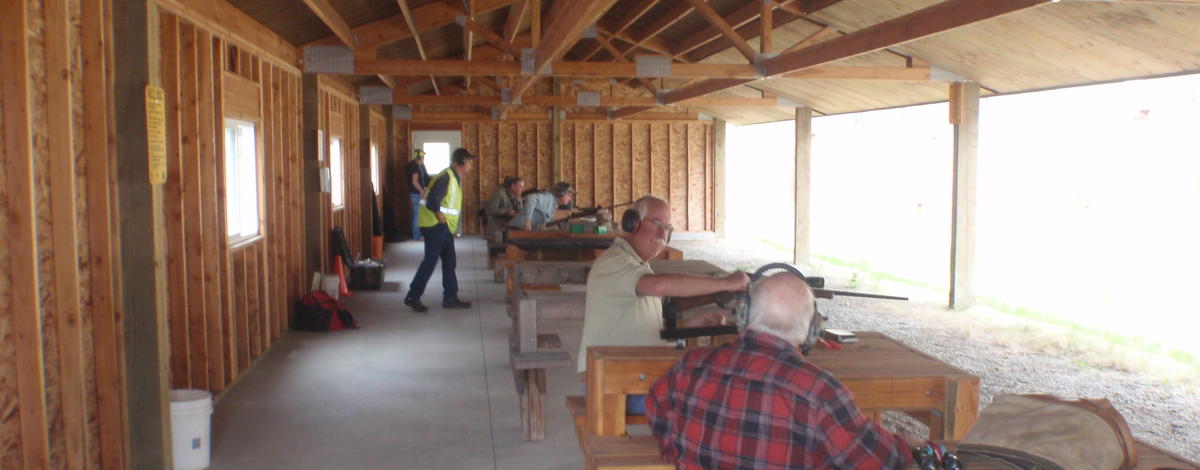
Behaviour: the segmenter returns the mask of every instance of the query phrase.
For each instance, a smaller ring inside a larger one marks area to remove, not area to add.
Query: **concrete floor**
[[[385,279],[392,291],[358,292],[343,301],[362,326],[359,330],[324,333],[288,332],[216,405],[213,418],[212,468],[217,469],[578,469],[584,465],[563,400],[566,395],[580,393],[581,384],[570,367],[548,370],[548,393],[545,398],[546,440],[537,442],[522,441],[518,401],[508,361],[508,334],[511,328],[504,301],[503,285],[494,283],[491,271],[486,269],[485,245],[480,238],[467,237],[457,240],[460,298],[474,302],[472,310],[441,310],[441,269],[436,270],[423,299],[431,308],[427,314],[415,314],[401,303],[423,251],[420,241],[388,245]],[[579,345],[580,322],[543,323],[542,332],[557,332],[573,358]]]

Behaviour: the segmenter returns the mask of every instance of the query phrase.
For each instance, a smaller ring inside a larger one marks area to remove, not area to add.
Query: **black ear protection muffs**
[[[819,340],[824,329],[823,325],[826,319],[817,309],[815,298],[813,304],[814,313],[806,336],[799,347],[806,357]],[[807,283],[807,278],[797,269],[787,263],[772,263],[763,266],[749,276],[752,282],[758,281],[770,272],[780,270],[789,272],[799,277]],[[747,292],[741,300],[741,304],[737,308],[736,316],[739,327],[744,328],[748,322],[749,309],[752,301],[751,297]]]
[[[640,225],[640,215],[638,211],[632,208],[624,211],[621,220],[621,229],[626,233],[632,234],[632,233],[636,232]]]

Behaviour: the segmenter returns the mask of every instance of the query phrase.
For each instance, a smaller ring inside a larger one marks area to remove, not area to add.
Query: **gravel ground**
[[[1193,461],[1200,462],[1200,393],[1194,378],[1181,380],[1178,375],[1123,370],[1105,365],[1124,362],[1061,340],[1062,334],[1012,318],[974,310],[950,312],[938,303],[930,301],[900,302],[844,297],[822,302],[821,309],[830,318],[831,326],[845,329],[882,332],[916,349],[981,377],[981,405],[987,406],[998,393],[1047,393],[1066,398],[1108,398],[1127,420],[1135,437]],[[673,241],[671,245],[682,250],[688,259],[704,259],[726,269],[755,268],[768,262],[787,261],[790,255],[759,244],[718,241]],[[888,426],[920,434],[926,432],[923,426],[897,414],[887,414]],[[844,289],[845,273],[828,273],[820,269],[801,267],[803,272],[826,276],[828,288]]]

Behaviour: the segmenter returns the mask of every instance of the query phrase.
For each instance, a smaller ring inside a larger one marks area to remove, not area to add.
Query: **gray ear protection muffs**
[[[802,353],[807,356],[820,338],[826,318],[817,309],[815,298],[813,304],[814,313],[806,336],[800,346]],[[772,263],[763,266],[749,276],[752,282],[758,281],[770,272],[780,270],[789,272],[799,277],[807,283],[807,278],[797,269],[787,263]],[[744,328],[748,322],[749,309],[752,301],[751,296],[746,292],[739,303],[735,308],[735,314],[739,327]]]

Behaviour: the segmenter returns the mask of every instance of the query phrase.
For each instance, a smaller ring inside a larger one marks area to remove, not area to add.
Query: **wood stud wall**
[[[180,17],[165,13],[161,18],[162,82],[167,95],[168,181],[164,186],[168,238],[169,320],[172,387],[197,388],[219,393],[233,384],[286,330],[292,302],[306,291],[307,281],[301,269],[303,243],[299,143],[299,76],[235,46]],[[226,116],[255,123],[259,154],[261,234],[231,246],[226,235],[226,191],[224,179],[224,123]]]
[[[124,465],[123,342],[119,320],[112,307],[118,302],[117,269],[112,243],[113,139],[108,124],[112,106],[106,88],[111,79],[110,53],[106,49],[109,14],[104,4],[74,0],[32,0],[0,2],[0,148],[5,160],[0,167],[0,236],[5,242],[0,250],[0,385],[0,468],[119,468]]]
[[[552,173],[552,136],[550,123],[474,121],[461,124],[463,146],[480,157],[476,171],[465,179],[464,213],[473,215],[496,189],[506,175],[521,175],[530,187],[549,188],[555,181],[562,180],[577,186],[577,207],[603,206],[624,203],[647,194],[657,195],[672,203],[672,224],[680,231],[712,231],[715,227],[712,218],[713,152],[712,121],[564,121],[562,133],[562,176],[556,179]],[[463,233],[479,233],[480,227],[476,217],[467,217]]]
[[[344,183],[343,208],[333,209],[331,195],[323,195],[322,201],[325,205],[323,231],[327,239],[333,228],[342,227],[352,256],[369,255],[369,247],[363,246],[363,230],[371,227],[361,227],[363,204],[362,191],[370,190],[355,182],[362,181],[362,163],[360,159],[359,122],[358,102],[354,97],[354,90],[339,79],[321,76],[319,89],[320,127],[325,135],[323,143],[325,159],[322,163],[322,167],[328,168],[331,162],[330,153],[331,136],[340,137]],[[331,273],[333,264],[333,255],[328,241],[323,244],[323,264]]]

